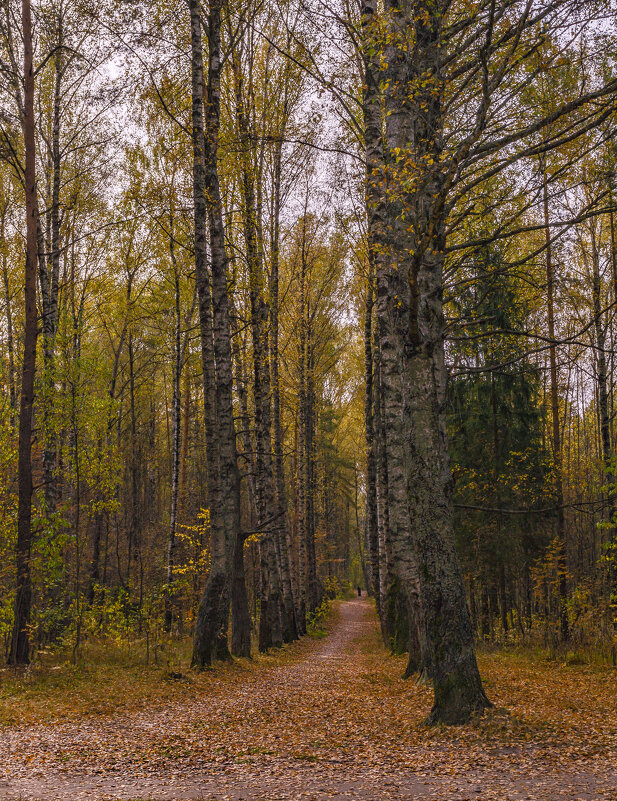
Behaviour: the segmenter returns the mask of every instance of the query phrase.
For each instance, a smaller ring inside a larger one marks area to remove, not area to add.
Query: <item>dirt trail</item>
[[[430,695],[426,689],[399,680],[394,670],[378,673],[375,666],[388,658],[379,651],[374,612],[369,601],[359,599],[341,604],[331,635],[300,647],[298,661],[241,674],[233,684],[220,682],[213,673],[213,691],[161,709],[54,725],[0,730],[0,799],[30,801],[123,799],[264,801],[342,799],[373,801],[424,799],[498,799],[502,801],[536,800],[617,799],[617,771],[614,751],[576,760],[557,744],[528,746],[475,736],[471,727],[441,733],[422,728],[419,709],[428,710]]]

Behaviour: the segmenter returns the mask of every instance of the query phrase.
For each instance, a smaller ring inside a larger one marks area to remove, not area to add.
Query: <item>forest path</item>
[[[617,742],[609,750],[582,752],[549,738],[529,740],[529,734],[511,727],[505,713],[491,713],[483,723],[455,729],[428,729],[421,724],[431,704],[429,689],[399,679],[402,662],[386,656],[380,644],[373,607],[366,599],[359,599],[339,604],[330,634],[322,640],[307,640],[289,649],[289,659],[222,679],[212,673],[212,687],[190,699],[161,708],[41,726],[13,727],[0,730],[0,799],[30,801],[123,799],[264,801],[342,799],[373,801],[424,799],[572,800],[577,799],[617,799]]]

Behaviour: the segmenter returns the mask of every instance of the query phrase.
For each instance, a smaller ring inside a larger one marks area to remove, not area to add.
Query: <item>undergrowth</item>
[[[331,615],[331,601],[324,597],[321,603],[314,612],[310,613],[307,617],[307,633],[310,637],[317,638],[321,638],[326,636],[328,632],[328,628],[327,624]]]

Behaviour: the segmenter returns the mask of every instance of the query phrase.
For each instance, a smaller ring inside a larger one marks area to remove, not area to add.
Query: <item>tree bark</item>
[[[557,509],[557,541],[559,549],[558,558],[558,582],[560,601],[560,633],[562,642],[568,642],[569,636],[567,570],[567,558],[564,507],[562,459],[559,411],[559,394],[555,336],[554,293],[554,275],[550,226],[548,187],[546,165],[543,159],[541,165],[542,177],[544,225],[547,286],[547,317],[549,344],[550,386],[553,454],[555,475],[555,498]]]
[[[611,260],[614,302],[617,302],[617,237],[613,210],[614,194],[611,175],[610,182],[609,203],[610,207],[609,218]],[[612,618],[614,631],[617,631],[617,561],[614,557],[608,561],[609,607]],[[615,523],[614,493],[615,487],[614,479],[609,485],[611,496],[610,510],[611,534],[609,545],[614,554],[617,553],[617,527]],[[613,665],[617,664],[617,645],[613,645],[612,651]]]
[[[275,542],[276,534],[270,521],[275,505],[275,499],[271,434],[271,411],[270,368],[268,358],[268,339],[269,307],[266,294],[266,285],[258,226],[250,133],[244,107],[243,80],[238,55],[234,49],[232,56],[234,79],[236,118],[241,146],[241,180],[242,186],[244,234],[248,265],[253,359],[253,384],[256,454],[256,496],[260,533],[260,565],[261,575],[259,649],[263,651],[283,643],[283,630],[289,631],[289,625],[285,625],[281,582]]]
[[[212,558],[211,567],[198,612],[194,641],[193,664],[198,667],[209,665],[214,655],[228,658],[227,635],[234,558],[240,530],[240,484],[236,449],[233,407],[233,373],[230,317],[224,227],[218,172],[218,148],[220,124],[221,32],[221,0],[211,0],[208,15],[208,82],[204,144],[205,166],[205,194],[208,212],[212,282],[212,318],[213,346],[216,368],[216,429],[218,473],[218,504],[210,504],[212,536]],[[193,86],[193,129],[199,131],[196,104],[201,109],[199,87],[203,87],[200,8],[199,0],[190,0]]]
[[[383,618],[379,550],[377,511],[377,481],[376,458],[376,440],[374,427],[373,404],[374,400],[373,379],[373,340],[372,323],[374,299],[374,290],[372,276],[372,271],[369,266],[370,273],[367,282],[364,315],[364,342],[365,394],[364,413],[366,452],[366,528],[370,559],[371,591],[375,599],[378,616],[382,622],[383,632]]]
[[[36,182],[36,158],[34,104],[35,82],[33,63],[32,28],[31,6],[29,0],[22,0],[22,22],[24,85],[22,126],[24,139],[25,161],[24,184],[26,207],[26,239],[24,347],[20,404],[18,448],[18,503],[16,561],[16,587],[13,625],[9,663],[13,665],[27,665],[30,658],[30,644],[29,629],[31,617],[32,591],[30,562],[32,541],[31,518],[31,504],[33,487],[32,464],[32,414],[33,410],[37,331],[36,276],[38,253],[38,208]]]
[[[208,208],[206,202],[206,178],[204,112],[203,63],[201,28],[201,5],[199,0],[190,2],[191,38],[193,172],[194,229],[194,252],[196,281],[198,293],[204,401],[204,423],[206,446],[206,465],[210,519],[212,566],[199,607],[195,630],[192,664],[200,668],[209,666],[216,657],[216,650],[222,624],[219,609],[221,597],[225,595],[227,578],[225,571],[225,541],[220,519],[218,445],[215,434],[216,421],[215,368],[213,332],[212,288],[207,264]]]
[[[15,431],[15,418],[17,410],[17,396],[15,382],[16,371],[15,366],[14,343],[13,326],[11,304],[11,296],[7,258],[5,250],[4,231],[4,219],[1,237],[2,241],[2,273],[6,312],[8,364],[9,401],[10,407],[10,423],[11,431]]]
[[[279,268],[282,140],[276,144],[274,159],[273,204],[273,221],[271,246],[270,295],[270,358],[272,393],[272,405],[274,448],[274,475],[276,494],[276,525],[280,555],[284,611],[284,622],[283,637],[286,642],[297,638],[298,633],[295,596],[293,584],[291,561],[292,542],[287,503],[283,454],[283,437],[281,421],[279,361]]]
[[[43,445],[44,496],[47,515],[55,513],[58,501],[58,479],[56,473],[57,451],[56,433],[54,429],[55,381],[55,344],[58,325],[58,304],[60,257],[60,201],[61,175],[60,131],[61,113],[61,88],[64,71],[63,60],[64,33],[62,11],[57,16],[57,36],[55,57],[53,111],[51,149],[51,202],[49,210],[49,226],[50,238],[48,256],[39,252],[39,280],[41,289],[42,311],[43,355],[44,359],[42,405],[44,435]]]
[[[174,217],[172,207],[173,200],[170,196],[170,224],[169,247],[174,283],[174,302],[175,318],[172,380],[171,439],[171,482],[170,517],[168,538],[164,625],[165,631],[170,632],[172,627],[174,602],[173,593],[177,520],[179,489],[181,433],[181,398],[182,358],[181,327],[182,323],[181,310],[180,277],[174,247]]]
[[[254,450],[251,439],[250,421],[246,386],[247,382],[243,372],[244,348],[240,349],[239,334],[239,321],[233,307],[233,298],[230,298],[235,334],[232,340],[236,392],[240,406],[240,439],[242,446],[241,454],[244,466],[244,476],[249,512],[250,530],[255,530],[257,515],[255,496],[254,477],[255,469]],[[238,532],[234,562],[231,605],[232,611],[232,628],[231,651],[234,656],[251,657],[251,623],[246,584],[244,553],[245,536],[242,532]]]
[[[298,575],[299,592],[297,601],[298,607],[297,621],[299,634],[306,633],[306,617],[309,610],[309,604],[307,590],[308,557],[307,552],[307,511],[306,497],[308,490],[306,478],[306,352],[306,264],[303,254],[301,260],[299,318],[298,365],[299,380],[298,385],[298,411],[297,432],[296,465],[298,494],[297,501]],[[303,241],[302,246],[304,249],[305,225],[305,220],[303,226]]]
[[[408,596],[409,608],[422,615],[422,664],[434,685],[435,701],[430,718],[431,722],[458,723],[468,721],[471,714],[488,706],[477,667],[463,579],[456,554],[452,524],[452,488],[445,420],[446,373],[444,347],[444,322],[442,305],[445,234],[443,203],[445,177],[440,166],[443,88],[440,77],[443,43],[442,10],[438,4],[425,0],[414,5],[413,14],[387,1],[385,10],[389,28],[384,49],[386,162],[388,183],[383,201],[375,203],[376,228],[385,257],[378,269],[378,314],[382,328],[381,347],[387,439],[390,518],[394,558]],[[411,601],[417,588],[421,604]]]
[[[369,253],[374,262],[377,282],[377,309],[376,332],[379,341],[374,345],[375,376],[374,409],[378,440],[381,446],[378,456],[378,481],[377,485],[380,593],[382,597],[382,629],[386,643],[396,650],[410,646],[413,640],[421,643],[421,636],[410,637],[410,626],[419,624],[421,618],[417,569],[410,528],[411,522],[405,489],[407,477],[408,461],[398,427],[404,411],[400,357],[395,348],[396,331],[390,326],[395,317],[389,308],[392,292],[397,293],[395,272],[387,260],[388,233],[392,223],[387,219],[382,186],[386,168],[382,127],[381,94],[379,88],[380,73],[375,37],[379,35],[376,23],[376,3],[372,0],[364,0],[362,7],[365,83],[363,108],[365,131],[366,173],[366,197]],[[406,675],[421,667],[422,654],[415,647],[410,652]],[[402,277],[400,290],[405,298],[407,281]],[[403,343],[405,332],[404,323],[399,333]]]

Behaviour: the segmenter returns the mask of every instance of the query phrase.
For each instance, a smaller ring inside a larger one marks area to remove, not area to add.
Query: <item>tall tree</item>
[[[33,60],[32,14],[29,0],[22,0],[21,32],[23,44],[23,89],[22,122],[25,161],[24,172],[24,186],[26,205],[25,320],[19,424],[18,487],[18,507],[16,557],[17,577],[15,599],[15,610],[9,663],[17,665],[28,664],[30,656],[29,628],[31,616],[32,591],[30,562],[32,543],[31,507],[33,487],[32,462],[32,428],[37,335],[38,327],[36,300],[36,275],[38,260],[38,205],[36,181],[36,154],[34,104],[35,90],[35,74]]]
[[[193,132],[196,163],[200,161],[199,151],[203,140],[204,166],[202,185],[200,164],[197,169],[198,179],[194,181],[195,203],[202,209],[202,191],[207,204],[212,284],[212,329],[213,351],[216,372],[211,377],[215,383],[216,428],[212,433],[209,459],[209,477],[218,482],[217,491],[210,505],[212,563],[199,609],[194,636],[193,664],[199,667],[209,665],[214,656],[224,657],[228,654],[227,632],[234,554],[240,529],[240,484],[236,450],[233,402],[233,374],[226,250],[218,169],[218,150],[220,125],[221,61],[221,0],[210,0],[207,19],[208,45],[208,81],[205,105],[206,114],[203,139],[199,135],[203,96],[203,65],[201,43],[201,14],[199,0],[191,0],[191,26],[193,93]],[[203,226],[203,215],[196,210],[196,231]],[[204,365],[204,376],[211,367]]]

